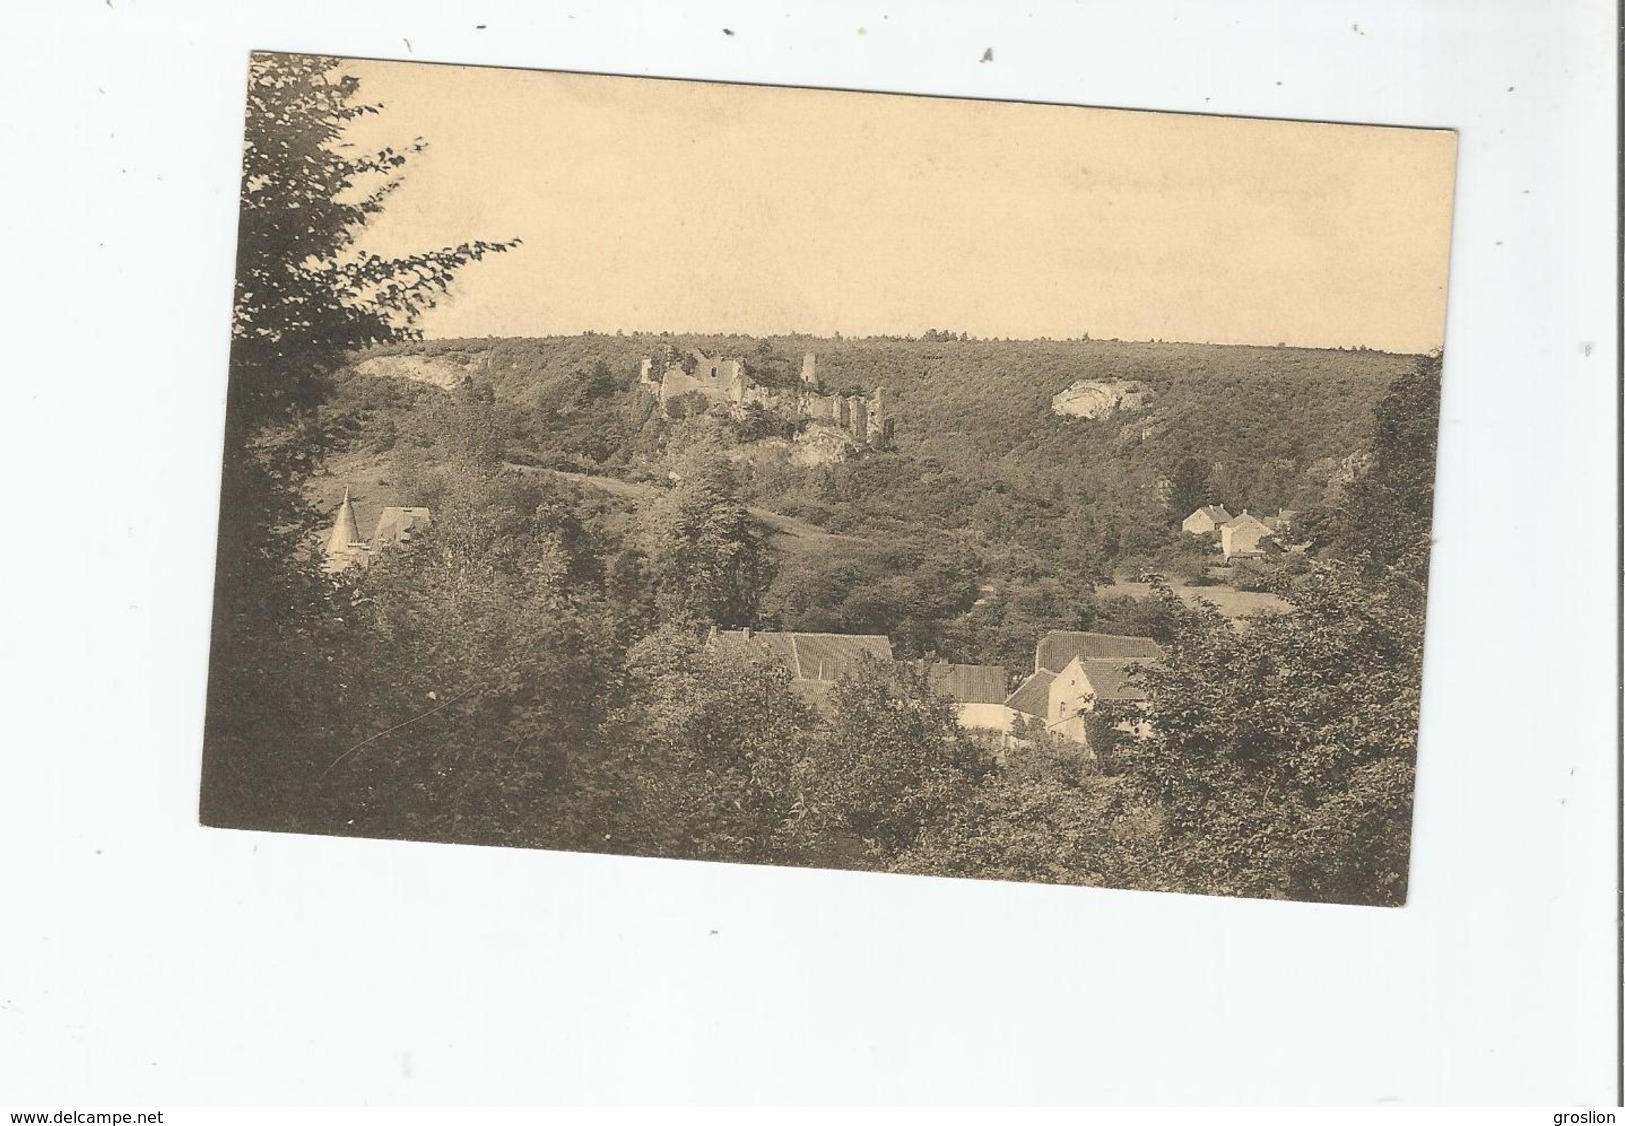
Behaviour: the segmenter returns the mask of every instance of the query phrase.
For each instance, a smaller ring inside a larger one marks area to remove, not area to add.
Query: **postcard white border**
[[[647,1102],[1611,1103],[1615,1097],[1616,516],[1615,9],[1599,0],[1394,3],[652,4],[215,3],[108,0],[7,9],[5,212],[16,226],[5,283],[11,406],[4,413],[9,517],[9,746],[0,798],[0,1048],[12,1099],[55,1105]],[[1460,147],[1419,804],[1411,905],[1392,911],[212,831],[195,822],[243,76],[249,48],[1460,129]]]

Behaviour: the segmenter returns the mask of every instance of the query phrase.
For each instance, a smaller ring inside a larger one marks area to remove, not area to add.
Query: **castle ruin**
[[[663,411],[674,400],[693,393],[713,405],[725,405],[734,418],[742,417],[749,403],[782,413],[794,421],[833,427],[860,444],[876,449],[885,448],[891,440],[894,424],[890,417],[887,389],[847,393],[825,392],[818,381],[815,354],[806,352],[802,361],[799,387],[779,389],[754,383],[742,359],[735,357],[712,357],[696,347],[679,353],[668,347],[658,362],[653,356],[642,359],[639,382],[655,395]]]

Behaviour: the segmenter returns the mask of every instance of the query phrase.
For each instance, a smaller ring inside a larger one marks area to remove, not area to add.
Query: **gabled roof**
[[[969,665],[932,662],[926,667],[930,685],[936,691],[949,696],[961,704],[987,703],[1002,704],[1006,697],[1006,670],[1001,666]]]
[[[885,635],[851,635],[820,633],[767,632],[729,630],[717,632],[715,643],[721,648],[734,648],[763,653],[785,664],[798,680],[834,681],[855,672],[860,658],[866,654],[886,663],[892,660],[891,642]]]
[[[1146,691],[1136,683],[1131,671],[1135,666],[1149,663],[1144,661],[1124,659],[1090,659],[1079,662],[1097,701],[1120,701],[1143,700],[1147,698]]]
[[[1013,692],[1004,701],[1005,705],[1016,711],[1032,716],[1043,718],[1047,716],[1050,688],[1056,677],[1055,673],[1041,669],[1031,675]]]
[[[1191,516],[1205,513],[1216,523],[1221,524],[1231,519],[1231,514],[1221,505],[1206,505],[1198,508]]]
[[[1039,640],[1036,651],[1035,668],[1059,672],[1073,659],[1126,658],[1152,660],[1161,657],[1162,649],[1152,638],[1076,631],[1052,631]]]
[[[1233,530],[1239,530],[1250,526],[1254,526],[1265,531],[1272,531],[1271,526],[1264,521],[1246,512],[1230,520],[1225,526]]]
[[[408,538],[408,534],[412,529],[428,525],[430,521],[430,510],[425,507],[387,507],[382,510],[373,536],[372,545],[376,548]]]

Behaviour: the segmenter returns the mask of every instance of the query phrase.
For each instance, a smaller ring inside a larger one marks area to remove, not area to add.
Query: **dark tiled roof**
[[[1146,700],[1146,692],[1136,682],[1130,670],[1144,661],[1113,659],[1090,659],[1080,662],[1097,700],[1108,701]]]
[[[996,704],[1003,703],[1006,697],[1006,670],[1001,666],[966,665],[934,662],[927,667],[930,685],[936,691],[951,697],[961,704],[987,703]]]
[[[1056,676],[1047,670],[1039,670],[1031,675],[1013,692],[1004,701],[1006,705],[1016,711],[1041,718],[1047,717],[1050,688]]]
[[[856,672],[860,657],[865,654],[888,663],[892,658],[891,640],[883,635],[847,635],[798,633],[792,635],[797,661],[796,674],[805,679],[832,681]]]
[[[855,672],[860,657],[866,654],[884,662],[892,661],[891,641],[885,635],[851,635],[816,633],[752,632],[747,639],[744,631],[719,631],[715,640],[719,646],[745,648],[764,653],[786,665],[798,680],[833,681]]]
[[[1161,657],[1162,651],[1155,641],[1146,637],[1124,636],[1075,631],[1052,631],[1039,640],[1036,652],[1035,668],[1059,672],[1073,659],[1126,658],[1153,660]]]
[[[768,633],[753,632],[747,637],[744,631],[728,630],[717,632],[714,643],[718,648],[727,651],[748,651],[769,656],[795,671],[795,654],[792,634],[772,632]]]

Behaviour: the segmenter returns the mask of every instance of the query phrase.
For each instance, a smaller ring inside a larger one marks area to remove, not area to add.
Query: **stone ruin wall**
[[[655,375],[657,364],[653,357],[643,358],[639,381],[655,393],[662,407],[685,394],[697,393],[714,403],[727,403],[736,416],[747,403],[782,410],[788,405],[795,419],[836,428],[858,443],[879,449],[889,443],[894,427],[887,408],[886,389],[851,394],[827,393],[818,389],[814,354],[808,353],[803,358],[800,390],[792,391],[763,387],[751,382],[740,358],[711,358],[696,350],[690,354],[697,362],[692,373],[668,350],[660,365],[660,376]]]

